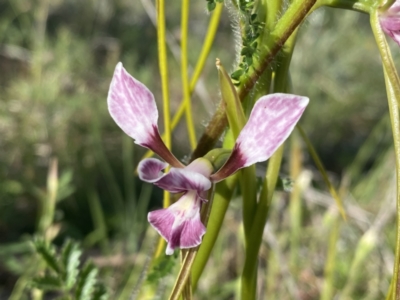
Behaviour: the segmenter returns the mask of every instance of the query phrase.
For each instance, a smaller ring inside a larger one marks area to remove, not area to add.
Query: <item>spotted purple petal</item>
[[[187,167],[183,169],[173,168],[172,167],[168,173],[164,173],[160,172],[166,167],[166,164],[154,158],[148,158],[150,159],[145,159],[140,162],[138,168],[138,173],[141,180],[152,183],[163,189],[173,193],[178,193],[192,190],[199,192],[208,190],[211,186],[211,182],[207,177],[200,173],[189,169]],[[211,174],[211,170],[208,175],[209,176]]]
[[[122,63],[118,63],[115,69],[113,77],[110,86],[108,96],[108,108],[112,117],[119,127],[128,135],[133,138],[138,145],[151,149],[171,165],[175,167],[184,167],[173,155],[167,148],[163,142],[158,131],[157,120],[158,122],[158,112],[153,95],[146,86],[134,78],[123,68]]]
[[[252,111],[249,119],[247,123],[240,133],[237,140],[231,155],[219,171],[210,177],[215,182],[220,181],[237,171],[239,169],[268,159],[287,138],[290,134],[299,120],[309,101],[307,97],[288,94],[277,93],[261,97],[256,103]]]
[[[183,249],[197,247],[201,242],[202,238],[206,231],[205,227],[200,220],[200,214],[201,202],[196,191],[189,191],[181,197],[178,201],[167,208],[153,211],[148,214],[148,221],[167,242],[166,254],[169,255],[173,254],[174,249],[178,248]]]

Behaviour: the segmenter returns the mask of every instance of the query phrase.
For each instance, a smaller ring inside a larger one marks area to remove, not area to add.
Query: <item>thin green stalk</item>
[[[252,234],[250,237],[246,251],[244,267],[241,280],[241,299],[251,300],[256,298],[256,286],[258,253],[262,240],[262,236],[268,215],[273,194],[279,174],[283,153],[283,144],[274,154],[270,159],[269,162],[266,176],[262,186],[259,202],[257,206],[257,210],[254,219],[251,230]]]
[[[294,132],[291,136],[291,141],[290,145],[291,149],[290,158],[290,178],[294,179],[294,184],[292,190],[290,194],[289,209],[290,221],[290,266],[293,273],[297,275],[297,271],[299,268],[299,261],[298,263],[301,229],[302,212],[301,193],[301,184],[298,180],[302,169],[302,151],[298,135]]]
[[[188,131],[190,144],[192,149],[194,149],[196,145],[196,138],[191,106],[190,89],[188,75],[188,54],[187,50],[188,38],[188,32],[189,10],[189,0],[182,0],[181,28],[181,74],[182,80],[183,100],[185,104],[186,120],[186,124]]]
[[[160,72],[162,89],[163,101],[163,110],[164,124],[165,136],[164,141],[167,148],[171,150],[171,134],[170,109],[169,97],[168,76],[167,52],[165,35],[166,30],[165,21],[165,0],[156,0],[157,20],[157,34],[158,48],[159,68]],[[162,253],[165,244],[164,238],[160,237],[156,252],[155,253],[155,259]],[[163,208],[168,207],[171,203],[170,193],[164,189],[163,198]]]
[[[240,85],[238,92],[240,100],[243,101],[246,96],[270,64],[290,36],[301,23],[313,7],[316,1],[317,0],[306,0],[302,1],[296,1],[291,4],[283,16],[279,20],[261,49],[259,58],[254,65],[254,69],[251,69],[248,76]],[[203,156],[205,154],[212,148],[225,128],[227,123],[226,117],[223,112],[222,114],[223,108],[220,104],[205,131],[200,139],[197,147],[192,154],[192,159]]]
[[[376,246],[378,241],[377,233],[375,229],[370,229],[365,233],[359,241],[356,249],[354,258],[351,265],[348,277],[346,284],[341,293],[341,299],[345,300],[349,300],[354,299],[352,295],[362,273],[368,256],[371,252]]]
[[[320,300],[329,300],[333,299],[334,295],[334,273],[337,255],[337,247],[336,247],[339,236],[340,228],[340,219],[335,211],[334,219],[332,223],[331,222],[329,237],[328,250],[327,257],[324,270],[324,280],[320,298]]]
[[[309,152],[322,176],[325,183],[326,184],[331,195],[333,197],[344,220],[347,220],[347,217],[345,211],[343,207],[342,201],[333,185],[332,184],[329,179],[324,166],[317,153],[311,142],[308,138],[305,132],[299,124],[298,123],[296,127],[300,133],[302,137],[304,142],[305,142]]]
[[[89,247],[98,242],[99,242],[101,249],[103,254],[109,254],[109,244],[107,234],[107,226],[105,220],[104,214],[102,209],[99,197],[97,192],[94,188],[89,191],[87,197],[90,211],[94,227],[94,231],[89,234],[85,239],[85,245]]]
[[[391,286],[392,295],[390,299],[396,300],[400,299],[399,264],[400,262],[400,122],[399,113],[400,91],[400,81],[394,64],[391,55],[390,51],[383,32],[380,26],[378,11],[373,11],[370,16],[370,22],[380,53],[383,65],[386,88],[388,100],[392,129],[396,162],[396,176],[397,198],[397,212],[396,219],[397,223],[396,240],[396,247],[394,269],[394,274],[392,280]]]
[[[123,199],[123,195],[116,178],[108,158],[104,152],[101,141],[102,141],[101,137],[100,126],[96,120],[93,124],[92,134],[93,138],[93,143],[92,147],[95,158],[100,169],[107,182],[106,186],[109,191],[109,193],[113,198],[113,203],[117,211],[124,211],[124,207],[125,207]]]
[[[218,28],[219,22],[223,7],[223,4],[218,3],[215,9],[212,14],[207,31],[205,37],[202,48],[191,78],[190,83],[189,90],[191,95],[194,90],[198,80],[202,72],[210,51]],[[172,120],[171,126],[171,130],[174,130],[185,112],[186,108],[186,103],[183,99],[180,105]],[[153,152],[149,150],[146,153],[143,158],[147,158],[152,156]],[[165,139],[165,133],[163,133],[161,138]]]
[[[161,79],[163,102],[163,112],[164,122],[165,138],[164,142],[169,150],[171,147],[171,135],[170,108],[169,94],[168,79],[168,71],[167,54],[165,34],[166,29],[165,22],[165,0],[156,0],[157,18],[157,32],[158,48],[159,68]]]

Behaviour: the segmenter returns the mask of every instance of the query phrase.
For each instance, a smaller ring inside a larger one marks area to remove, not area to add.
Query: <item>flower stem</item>
[[[376,11],[371,12],[370,19],[371,26],[379,49],[383,65],[386,88],[393,136],[396,162],[396,174],[397,196],[397,213],[396,217],[397,221],[396,242],[395,260],[394,267],[394,272],[389,292],[387,299],[399,300],[400,296],[400,278],[399,274],[400,270],[399,266],[400,260],[400,234],[399,230],[400,222],[400,120],[399,113],[400,91],[400,81],[394,64],[391,55],[388,45],[383,32],[380,26],[377,9]]]
[[[283,144],[274,154],[270,159],[267,172],[266,177],[263,183],[259,201],[253,223],[251,229],[252,235],[251,235],[247,244],[245,260],[243,272],[241,280],[242,285],[241,288],[241,299],[250,299],[248,300],[256,299],[256,292],[258,252],[261,244],[263,232],[268,215],[271,201],[279,174],[280,167],[283,154]]]
[[[168,74],[167,54],[166,47],[165,30],[166,32],[165,19],[165,0],[156,0],[157,20],[157,27],[158,49],[159,66],[161,78],[162,87],[163,103],[163,108],[164,124],[165,136],[164,141],[167,148],[171,150],[171,133],[170,114],[169,110],[170,106],[169,101]],[[163,204],[163,208],[167,207],[171,204],[170,195],[168,191],[164,191]],[[161,252],[165,245],[165,241],[160,237],[155,256],[158,257],[161,253]]]

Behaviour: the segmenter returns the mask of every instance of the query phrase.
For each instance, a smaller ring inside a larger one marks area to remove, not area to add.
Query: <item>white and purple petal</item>
[[[167,164],[157,159],[151,158],[142,160],[139,164],[138,169],[139,178],[144,181],[154,184],[163,189],[173,193],[178,193],[188,191],[195,191],[199,192],[208,190],[211,186],[211,181],[204,175],[186,168],[182,169],[175,168],[171,168],[168,173],[161,172],[167,165]]]
[[[168,164],[164,162],[154,158],[146,158],[148,159],[143,159],[139,164],[137,170],[138,170],[138,174],[140,179],[146,182],[153,183],[157,181],[162,177],[164,176],[164,172],[160,172],[165,169],[168,165]]]
[[[380,24],[384,32],[390,36],[396,43],[400,45],[400,1],[395,1],[394,3],[387,11],[380,13],[379,18]]]
[[[167,242],[166,254],[171,255],[176,248],[183,249],[196,247],[201,243],[203,235],[205,234],[206,230],[200,219],[200,214],[201,202],[196,191],[189,191],[181,197],[178,201],[167,208],[153,211],[148,214],[148,221]]]
[[[158,112],[153,95],[146,86],[134,78],[123,68],[122,63],[118,63],[115,69],[113,77],[110,85],[107,102],[110,114],[119,127],[128,135],[134,139],[137,144],[150,149],[156,153],[174,167],[184,167],[173,155],[167,148],[163,142],[158,131],[157,120],[158,122]]]
[[[267,160],[288,137],[299,120],[309,101],[307,97],[289,94],[276,93],[276,94],[267,95],[262,97],[257,101],[245,126],[240,133],[237,140],[231,155],[226,162],[217,173],[213,174],[211,178],[214,182],[218,182],[229,176],[241,168],[249,166],[255,163]]]
[[[209,190],[211,187],[211,181],[206,177],[202,174],[184,169],[171,168],[170,171],[157,181],[153,183],[163,189],[169,191],[173,193],[187,191],[195,191],[199,192]]]

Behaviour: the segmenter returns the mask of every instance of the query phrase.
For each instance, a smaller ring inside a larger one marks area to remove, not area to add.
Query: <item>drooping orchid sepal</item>
[[[213,182],[218,182],[231,175],[240,169],[251,165],[255,163],[267,160],[287,138],[291,133],[299,120],[309,102],[309,98],[290,94],[277,93],[264,96],[259,99],[254,106],[248,121],[240,133],[237,139],[231,155],[221,169],[210,177]]]

